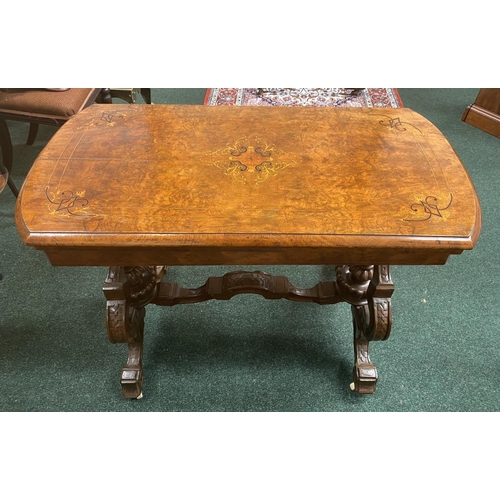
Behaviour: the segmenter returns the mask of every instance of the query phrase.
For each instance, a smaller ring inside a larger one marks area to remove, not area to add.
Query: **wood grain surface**
[[[473,248],[481,230],[480,204],[469,175],[446,138],[428,120],[409,109],[363,108],[226,107],[124,104],[96,104],[84,110],[59,129],[36,160],[25,181],[16,205],[16,222],[24,242],[46,252],[54,265],[105,265],[320,264],[443,264],[449,255]]]

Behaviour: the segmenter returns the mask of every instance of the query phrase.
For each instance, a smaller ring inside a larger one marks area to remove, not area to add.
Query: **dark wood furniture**
[[[62,126],[36,160],[24,184],[16,206],[16,223],[24,243],[45,252],[53,266],[110,266],[103,288],[107,303],[107,331],[110,341],[128,343],[128,360],[120,375],[123,395],[132,399],[142,396],[142,347],[145,311],[148,304],[170,306],[214,299],[228,299],[240,293],[255,293],[271,299],[313,302],[322,305],[346,302],[352,306],[355,357],[353,389],[360,393],[374,392],[378,376],[369,354],[369,342],[388,339],[392,324],[391,297],[394,290],[389,265],[443,265],[450,255],[473,249],[481,229],[481,210],[474,186],[450,144],[430,122],[410,109],[261,107],[233,107],[98,104],[89,107]],[[336,280],[305,289],[293,285],[284,277],[243,270],[208,279],[205,285],[192,290],[164,280],[166,266],[213,265],[261,266],[302,264],[336,266]]]
[[[469,124],[486,132],[500,138],[500,89],[488,88],[480,89],[475,102],[468,106],[465,110],[462,116],[462,120]]]
[[[137,94],[139,93],[147,104],[152,104],[151,95],[151,88],[111,88],[109,89],[111,98],[116,98],[121,99],[131,104],[137,103]]]

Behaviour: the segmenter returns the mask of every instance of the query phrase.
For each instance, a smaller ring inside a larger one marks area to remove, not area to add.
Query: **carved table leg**
[[[364,333],[364,327],[366,324],[366,320],[370,313],[367,305],[365,306],[351,306],[353,318],[355,363],[353,371],[353,375],[354,381],[351,387],[357,392],[363,394],[367,394],[375,392],[378,375],[376,367],[371,361],[369,354],[369,342]]]
[[[122,368],[121,379],[122,395],[127,398],[141,398],[143,380],[142,359],[145,306],[153,299],[157,292],[157,287],[166,270],[164,267],[111,267],[104,283],[103,290],[107,301],[106,320],[108,337],[113,344],[119,342],[128,344],[128,357],[126,365]]]
[[[338,281],[344,293],[346,301],[350,302],[353,318],[355,363],[353,372],[354,381],[350,388],[361,394],[366,394],[375,392],[378,375],[376,367],[372,362],[369,355],[369,341],[385,340],[389,337],[392,324],[392,314],[390,297],[395,289],[391,279],[388,265],[381,266],[343,266],[337,269]]]
[[[122,389],[123,396],[127,398],[135,398],[140,399],[142,395],[143,374],[142,367],[143,339],[144,331],[144,325],[145,307],[138,309],[130,307],[128,312],[132,317],[130,321],[131,325],[130,330],[130,336],[128,342],[128,356],[126,365],[123,367],[120,380]]]
[[[142,398],[143,371],[142,362],[145,306],[150,303],[167,306],[205,301],[214,299],[227,300],[240,293],[257,293],[268,299],[285,299],[303,302],[315,302],[319,304],[332,304],[344,301],[351,305],[354,329],[354,348],[355,354],[354,381],[351,388],[359,393],[374,393],[378,377],[377,370],[369,356],[369,342],[388,339],[391,329],[392,319],[390,298],[394,290],[388,265],[342,265],[336,267],[336,282],[322,282],[311,288],[296,288],[283,276],[276,277],[260,271],[250,272],[240,271],[232,272],[218,278],[209,278],[203,286],[194,289],[182,288],[176,283],[161,283],[167,268],[163,266],[110,267],[103,289],[107,302],[107,333],[111,342],[128,343],[128,358],[121,375],[122,394],[128,398]]]

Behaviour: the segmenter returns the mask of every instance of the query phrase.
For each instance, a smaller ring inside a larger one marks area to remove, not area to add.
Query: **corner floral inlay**
[[[450,193],[450,200],[446,206],[437,206],[440,204],[437,198],[432,196],[427,196],[424,201],[420,201],[417,203],[413,203],[410,207],[412,211],[416,213],[420,217],[416,218],[404,219],[404,221],[417,222],[425,221],[429,220],[432,216],[443,218],[442,211],[447,210],[451,206],[453,199],[452,193]]]
[[[77,191],[76,194],[68,190],[62,191],[56,190],[58,191],[49,194],[49,187],[46,187],[45,191],[46,197],[49,202],[49,211],[57,215],[74,215],[72,216],[84,215],[89,206],[89,202],[87,198],[85,198],[85,191]]]
[[[413,124],[406,122],[401,121],[401,117],[392,117],[385,115],[378,115],[383,116],[386,120],[379,120],[379,124],[380,124],[398,132],[405,132],[408,130],[407,127],[411,127],[416,130],[423,135],[421,130]]]
[[[110,126],[114,126],[116,122],[123,119],[125,115],[116,111],[111,111],[113,112],[103,112],[100,117],[95,123],[96,126],[100,126],[105,125]]]

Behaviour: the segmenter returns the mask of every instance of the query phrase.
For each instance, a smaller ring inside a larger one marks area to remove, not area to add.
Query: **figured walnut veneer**
[[[62,265],[154,265],[160,262],[167,264],[236,264],[330,263],[443,264],[448,255],[472,248],[479,233],[479,204],[469,176],[446,139],[429,121],[408,109],[340,108],[331,109],[118,105],[92,105],[62,127],[38,157],[25,182],[16,217],[24,242],[44,250],[53,264]]]
[[[121,376],[124,395],[136,398],[142,389],[142,332],[145,304],[173,305],[212,299],[228,299],[238,293],[259,293],[265,297],[328,303],[346,301],[352,305],[355,339],[355,389],[359,392],[374,392],[377,373],[368,356],[368,341],[387,339],[391,324],[390,297],[394,288],[388,271],[391,264],[419,265],[444,264],[449,256],[473,248],[481,230],[481,212],[474,186],[450,144],[431,122],[409,109],[360,108],[230,107],[96,104],[79,113],[56,133],[31,167],[16,206],[16,222],[24,243],[44,251],[53,265],[111,266],[103,289],[108,300],[108,334],[113,342],[128,342],[130,359]],[[296,288],[283,277],[243,272],[210,279],[200,289],[182,289],[176,284],[161,282],[166,265],[264,265],[268,264],[337,265],[337,281],[306,289]]]

